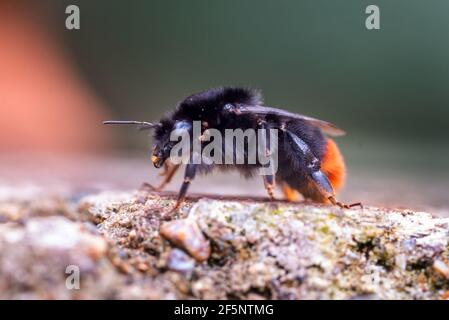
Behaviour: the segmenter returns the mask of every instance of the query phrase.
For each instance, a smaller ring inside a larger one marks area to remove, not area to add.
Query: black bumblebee
[[[192,139],[200,139],[202,147],[211,142],[203,141],[202,136],[207,130],[213,128],[224,134],[226,129],[261,130],[278,129],[279,133],[277,137],[278,167],[277,171],[263,176],[264,185],[270,198],[273,199],[273,190],[276,183],[280,185],[288,201],[298,201],[300,193],[304,198],[321,203],[331,203],[343,208],[348,208],[359,204],[346,205],[336,200],[335,191],[341,188],[344,183],[346,172],[344,160],[335,142],[327,136],[339,136],[345,134],[342,130],[327,122],[264,105],[259,91],[236,87],[224,87],[209,90],[191,95],[177,105],[176,109],[156,123],[133,121],[105,121],[104,124],[137,124],[142,129],[154,129],[154,145],[152,161],[156,169],[165,166],[164,179],[156,190],[161,190],[170,181],[181,164],[171,164],[169,157],[175,142],[170,140],[170,135],[173,130],[185,130]],[[248,163],[229,165],[219,165],[190,162],[186,164],[184,181],[179,192],[176,208],[183,202],[190,184],[197,173],[208,173],[215,169],[237,169],[246,177],[252,176],[263,165],[257,162],[253,164]],[[192,125],[193,121],[200,121],[201,129],[198,137],[193,137]],[[265,145],[267,154],[271,153],[270,146],[275,144],[269,141]]]

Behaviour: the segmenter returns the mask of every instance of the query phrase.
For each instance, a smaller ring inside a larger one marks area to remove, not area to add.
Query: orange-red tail
[[[330,181],[333,187],[336,191],[341,188],[344,184],[346,175],[346,168],[343,157],[337,145],[333,140],[328,138],[326,147],[325,152],[323,158],[321,162],[321,169]]]

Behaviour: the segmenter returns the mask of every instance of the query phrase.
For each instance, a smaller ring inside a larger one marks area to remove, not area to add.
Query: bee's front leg
[[[159,176],[162,176],[163,178],[162,182],[156,187],[149,183],[144,183],[144,185],[152,191],[154,191],[158,192],[162,191],[165,186],[169,183],[170,183],[173,177],[179,168],[180,166],[179,164],[175,165],[166,163],[168,162],[167,160],[165,164],[164,162],[164,167],[163,172],[159,173]]]
[[[164,178],[163,180],[158,187],[155,188],[155,191],[160,191],[169,183],[170,183],[173,177],[179,168],[180,166],[180,164],[173,165],[167,161],[164,164],[164,170],[161,174]]]
[[[163,169],[158,175],[164,177],[162,176],[166,176],[169,171],[171,167],[171,164],[169,160],[167,160],[164,162]]]

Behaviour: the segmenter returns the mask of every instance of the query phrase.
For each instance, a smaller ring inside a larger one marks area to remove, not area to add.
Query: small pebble
[[[433,266],[434,270],[440,275],[446,278],[447,279],[449,279],[449,266],[445,263],[442,261],[437,259],[437,260],[434,261]]]
[[[200,262],[207,260],[210,255],[210,244],[203,234],[195,221],[191,219],[182,219],[164,223],[160,229],[160,235],[169,241],[173,244],[183,249],[188,253],[196,260]]]
[[[407,264],[407,256],[404,254],[400,254],[395,257],[395,265],[402,270],[406,270]]]
[[[137,235],[137,232],[135,230],[131,230],[128,234],[128,238],[131,239],[135,239]]]
[[[183,251],[179,249],[175,248],[171,250],[167,259],[167,267],[172,270],[180,272],[187,272],[192,271],[195,265],[195,261],[188,255]]]
[[[138,270],[139,270],[143,272],[147,271],[149,268],[149,267],[146,263],[140,262],[140,264],[139,262],[137,266]]]

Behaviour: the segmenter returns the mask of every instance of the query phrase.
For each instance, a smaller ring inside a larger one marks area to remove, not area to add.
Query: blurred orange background
[[[43,20],[45,16],[40,10],[40,6],[34,1],[1,0],[0,6],[0,151],[17,152],[28,151],[63,153],[83,153],[105,149],[111,142],[111,133],[106,134],[100,122],[107,117],[107,112],[102,102],[84,83],[74,67],[68,54],[58,40],[57,35],[52,33]]]

